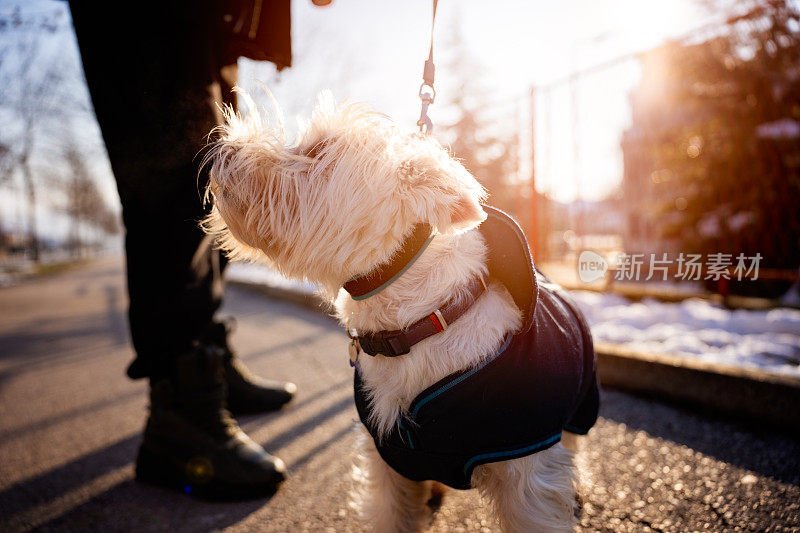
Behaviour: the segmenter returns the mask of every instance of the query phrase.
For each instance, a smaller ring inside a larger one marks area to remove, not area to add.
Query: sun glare
[[[558,201],[597,200],[612,194],[621,182],[623,171],[622,155],[619,148],[623,133],[630,124],[630,94],[640,81],[641,70],[637,55],[683,34],[700,24],[699,20],[693,24],[694,8],[686,1],[664,3],[627,1],[595,3],[587,7],[589,13],[579,20],[571,41],[566,43],[573,77],[563,75],[557,83],[543,83],[544,90],[537,91],[536,137],[537,189]],[[657,85],[646,90],[655,96],[658,92]]]

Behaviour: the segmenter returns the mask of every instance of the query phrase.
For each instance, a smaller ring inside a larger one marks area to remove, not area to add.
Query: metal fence
[[[794,4],[777,1],[753,3],[748,9],[718,24],[706,26],[657,48],[617,58],[534,88],[525,98],[528,118],[515,135],[514,165],[507,168],[506,193],[495,194],[495,203],[512,212],[527,230],[536,259],[545,272],[568,285],[586,282],[668,284],[701,290],[773,298],[781,296],[797,281],[800,264],[800,28]],[[519,100],[508,99],[489,107],[500,114],[519,107]]]

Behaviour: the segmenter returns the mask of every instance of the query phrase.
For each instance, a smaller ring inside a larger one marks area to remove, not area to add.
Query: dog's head
[[[234,257],[256,259],[266,257],[286,276],[312,280],[333,289],[355,275],[364,273],[390,258],[414,224],[426,222],[445,235],[475,228],[486,216],[479,203],[486,193],[479,183],[431,137],[401,134],[382,116],[356,104],[335,106],[331,96],[322,94],[309,123],[302,128],[297,143],[287,146],[283,127],[270,127],[250,100],[251,113],[244,117],[229,109],[218,140],[212,144],[205,160],[211,172],[207,194],[214,207],[204,223],[205,230],[217,236],[221,247]]]

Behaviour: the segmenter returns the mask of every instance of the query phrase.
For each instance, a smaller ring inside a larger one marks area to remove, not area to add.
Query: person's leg
[[[190,15],[168,7],[155,8],[141,3],[130,4],[135,11],[109,16],[90,3],[74,2],[72,9],[86,77],[122,201],[125,226],[131,336],[138,357],[129,370],[133,378],[161,374],[176,354],[189,348],[208,326],[222,299],[218,255],[196,223],[205,215],[202,201],[205,173],[198,174],[198,153],[205,143],[205,137],[218,122],[216,103],[221,99],[216,48],[220,45],[206,7],[195,3],[196,20],[186,20]]]
[[[151,411],[137,465],[138,479],[179,488],[187,487],[209,496],[246,497],[272,490],[283,477],[282,464],[246,437],[225,410],[226,386],[222,378],[229,375],[230,357],[208,338],[216,328],[212,318],[222,299],[220,257],[197,225],[205,213],[201,198],[208,177],[199,170],[200,152],[211,129],[218,123],[221,85],[228,85],[220,74],[222,50],[214,3],[129,3],[130,12],[115,12],[114,17],[90,3],[76,2],[71,5],[87,81],[122,200],[125,227],[131,334],[137,357],[129,369],[129,376],[151,378]]]

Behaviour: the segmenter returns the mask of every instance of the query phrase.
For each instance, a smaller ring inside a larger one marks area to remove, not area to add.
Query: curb
[[[670,355],[644,353],[618,345],[597,343],[595,348],[598,356],[598,375],[602,384],[608,387],[700,408],[705,411],[744,421],[753,428],[774,429],[800,437],[800,380],[760,371],[698,361]]]
[[[309,293],[293,290],[287,288],[271,286],[266,284],[249,282],[238,280],[226,280],[226,285],[237,287],[260,293],[270,297],[279,299],[291,302],[312,310],[326,312],[329,306],[313,293]]]
[[[702,411],[743,421],[755,429],[769,429],[800,436],[800,380],[759,371],[699,361],[671,355],[646,353],[615,344],[595,343],[598,360],[598,375],[602,386],[698,408]],[[273,298],[289,301],[319,312],[326,312],[329,306],[314,294],[283,288],[231,279],[228,284],[261,293]]]

